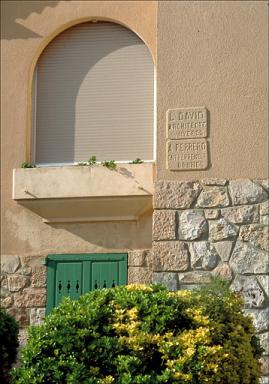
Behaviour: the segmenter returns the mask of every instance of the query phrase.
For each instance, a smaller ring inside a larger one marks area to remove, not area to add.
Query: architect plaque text
[[[167,143],[167,166],[169,170],[198,170],[207,168],[208,164],[208,154],[207,141],[204,139],[191,139],[189,140],[169,140]]]
[[[199,138],[203,138],[207,136],[207,111],[205,107],[197,107],[193,108],[187,108],[169,109],[166,116],[167,136],[168,139],[178,139]]]

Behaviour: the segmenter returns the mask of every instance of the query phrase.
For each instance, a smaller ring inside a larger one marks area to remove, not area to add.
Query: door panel
[[[115,262],[93,262],[92,267],[92,269],[91,290],[103,288],[110,288],[113,286],[119,285],[119,272],[118,263],[117,261]]]
[[[73,299],[78,299],[82,292],[82,263],[76,263],[78,262],[73,263],[69,262],[70,263],[58,263],[56,273],[56,290],[55,305],[57,306],[61,301],[63,297],[68,296]]]

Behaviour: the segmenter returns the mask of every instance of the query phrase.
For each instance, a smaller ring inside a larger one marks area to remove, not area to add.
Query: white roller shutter
[[[145,160],[154,160],[154,64],[150,53],[143,41],[135,34],[122,26],[112,23],[100,22],[96,24],[84,23],[66,30],[54,39],[43,52],[38,62],[35,89],[36,94],[35,129],[35,160],[36,164],[70,163],[87,160],[91,155],[96,155],[99,161],[107,160],[126,161],[138,158]]]

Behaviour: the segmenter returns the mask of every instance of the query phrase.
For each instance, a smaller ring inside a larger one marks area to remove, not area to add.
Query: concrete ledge
[[[151,163],[143,164],[121,164],[113,171],[99,165],[89,167],[85,166],[13,169],[13,199],[22,205],[40,215],[45,223],[75,222],[136,220],[144,213],[152,208],[152,200],[155,166]]]

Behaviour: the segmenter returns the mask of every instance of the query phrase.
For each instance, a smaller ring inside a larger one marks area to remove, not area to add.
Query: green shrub
[[[217,283],[199,291],[186,291],[170,292],[161,286],[147,286],[133,285],[108,289],[97,290],[86,294],[76,301],[66,298],[46,319],[43,325],[30,328],[30,339],[22,354],[22,366],[15,371],[16,384],[56,383],[103,384],[153,384],[157,383],[228,384],[254,384],[259,382],[260,368],[258,361],[261,352],[254,334],[254,330],[250,319],[243,316],[241,309],[242,305],[241,299],[231,293],[225,285]]]
[[[19,328],[18,324],[14,318],[10,315],[5,312],[5,310],[0,308],[0,380],[1,384],[8,383],[9,381],[9,371],[12,365],[16,360],[18,344],[18,334]]]

